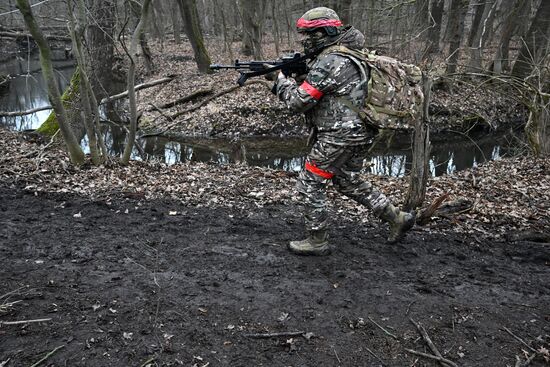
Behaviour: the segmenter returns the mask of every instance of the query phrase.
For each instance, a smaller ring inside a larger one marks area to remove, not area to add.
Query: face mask
[[[305,53],[309,53],[315,51],[320,47],[322,47],[326,40],[326,35],[321,31],[316,31],[314,32],[302,33],[301,36],[300,43],[302,44]]]

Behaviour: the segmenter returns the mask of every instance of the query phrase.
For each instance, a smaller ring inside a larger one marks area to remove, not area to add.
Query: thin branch
[[[32,365],[31,367],[35,367],[39,365],[43,362],[47,360],[50,357],[56,352],[60,349],[64,347],[66,345],[62,345],[60,346],[59,346],[54,349],[41,359]]]
[[[386,366],[386,365],[382,359],[376,355],[373,351],[368,348],[366,348],[367,352],[368,352],[373,356],[380,362],[382,366]]]
[[[42,322],[51,321],[51,318],[45,318],[43,319],[24,320],[12,321],[0,321],[0,326],[3,325],[16,325],[33,323]]]
[[[304,331],[296,331],[294,332],[288,332],[268,333],[264,333],[246,334],[244,335],[245,337],[254,338],[264,339],[265,338],[282,337],[295,336],[302,336],[307,333]]]
[[[53,108],[50,106],[42,106],[44,107],[39,107],[23,111],[16,111],[12,112],[4,111],[0,111],[0,117],[5,117],[22,116],[35,113],[41,111],[46,110],[50,110]]]
[[[409,319],[417,329],[428,346],[435,355],[435,356],[439,358],[439,362],[445,366],[449,365],[453,367],[458,367],[455,363],[447,359],[443,358],[441,354],[435,345],[432,341],[427,332],[424,328],[423,326],[416,322],[411,318],[409,318]]]
[[[175,77],[176,76],[171,76],[167,77],[152,81],[136,85],[133,90],[137,91],[154,86],[172,81]],[[128,91],[126,91],[115,95],[104,98],[101,100],[100,104],[103,104],[126,97],[128,95]]]
[[[537,350],[536,350],[529,345],[521,338],[505,327],[503,327],[504,330],[518,341],[528,348],[530,350],[536,353],[538,353]]]
[[[450,365],[452,366],[459,367],[451,361],[442,357],[420,352],[410,349],[405,348],[405,351],[410,352],[408,353],[414,354],[420,356],[438,361],[441,363],[445,363]]]
[[[398,337],[387,330],[376,322],[369,316],[368,319],[379,328],[386,334],[397,340],[398,340]]]

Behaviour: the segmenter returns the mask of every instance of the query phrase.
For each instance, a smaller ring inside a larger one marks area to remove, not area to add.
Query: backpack
[[[359,109],[344,97],[340,97],[341,101],[349,108],[357,112],[365,123],[379,129],[409,130],[414,128],[416,119],[421,115],[424,98],[422,90],[422,73],[419,67],[401,62],[394,58],[378,55],[374,52],[366,52],[355,50],[339,45],[335,45],[324,50],[322,54],[334,53],[350,57],[359,67],[364,78],[369,75],[367,83],[367,91],[363,108]],[[366,74],[365,65],[370,73]]]

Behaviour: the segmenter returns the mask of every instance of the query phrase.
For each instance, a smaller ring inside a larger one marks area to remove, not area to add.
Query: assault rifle
[[[285,76],[296,76],[308,73],[307,60],[315,56],[316,53],[305,54],[297,53],[292,54],[273,61],[255,61],[241,62],[237,59],[234,65],[226,65],[214,64],[210,65],[210,69],[215,70],[230,69],[234,69],[240,72],[240,76],[237,82],[242,87],[248,78],[269,74],[280,69]]]

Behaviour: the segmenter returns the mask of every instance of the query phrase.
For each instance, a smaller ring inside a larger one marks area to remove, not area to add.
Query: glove
[[[264,78],[269,81],[275,81],[277,77],[277,71],[274,71],[270,73],[264,75]],[[264,68],[269,68],[273,67],[273,65],[267,64],[263,64]]]
[[[307,74],[304,74],[297,76],[293,79],[295,79],[297,84],[299,85],[303,83],[305,80],[307,76]]]

